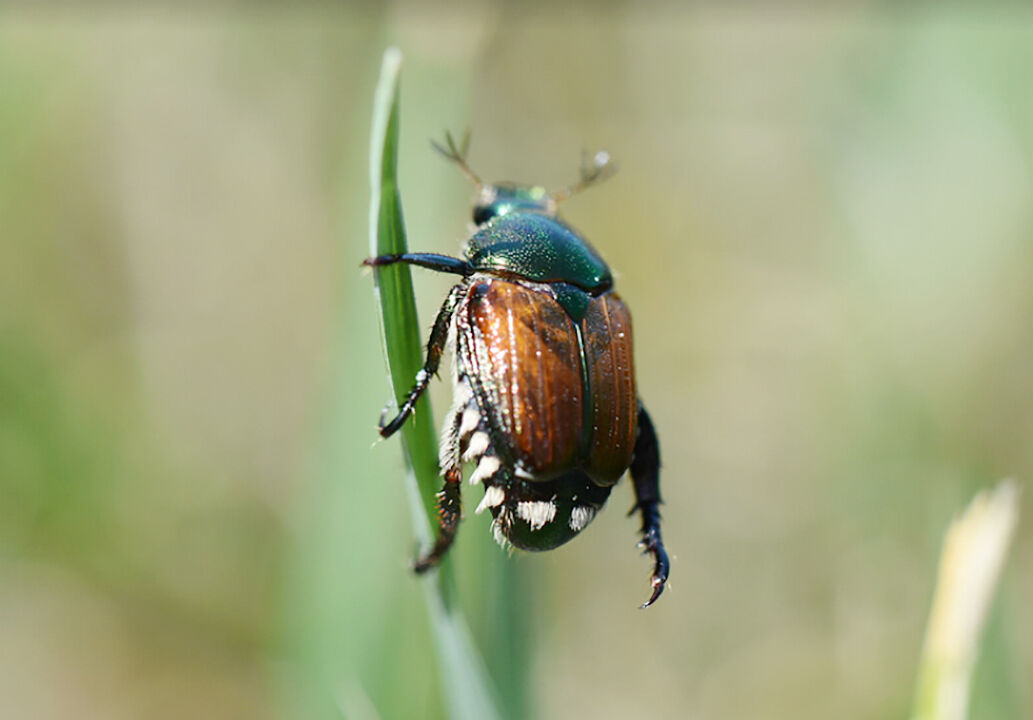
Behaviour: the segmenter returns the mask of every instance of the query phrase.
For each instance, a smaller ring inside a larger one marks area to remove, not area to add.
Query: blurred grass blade
[[[961,516],[952,523],[945,537],[920,666],[913,717],[917,720],[961,720],[967,716],[971,682],[978,655],[981,635],[1018,519],[1019,489],[1013,481],[1004,481],[993,490],[979,493]]]
[[[438,580],[435,574],[424,583],[431,624],[439,661],[438,671],[450,717],[456,720],[491,720],[499,717],[491,682],[483,662],[475,648],[466,621],[449,600],[451,593],[443,592],[448,584]],[[380,79],[375,93],[371,145],[370,254],[406,253],[407,245],[397,180],[399,107],[398,86],[402,57],[397,48],[389,48],[384,55]],[[383,335],[393,391],[399,402],[405,397],[422,363],[422,348],[410,270],[406,264],[375,268],[376,291],[381,313]],[[409,471],[407,478],[412,502],[415,532],[423,543],[429,541],[436,516],[436,496],[439,480],[435,433],[428,400],[424,398],[417,406],[413,416],[401,430]]]

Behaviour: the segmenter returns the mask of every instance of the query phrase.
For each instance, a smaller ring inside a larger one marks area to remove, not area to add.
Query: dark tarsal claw
[[[412,561],[412,569],[415,574],[422,575],[438,566],[452,544],[458,522],[458,514],[452,514],[442,510],[440,520],[442,532],[431,549],[424,554],[419,555]]]
[[[388,423],[389,412],[392,406],[392,403],[388,403],[381,412],[377,427],[378,432],[382,438],[386,438],[393,434],[397,429],[397,427],[392,427],[393,423]]]
[[[429,571],[436,568],[440,563],[447,546],[441,547],[442,543],[438,541],[427,551],[421,552],[419,547],[417,546],[411,565],[412,571],[418,575],[424,575]]]
[[[644,553],[650,553],[655,561],[651,580],[652,593],[650,599],[640,606],[642,610],[652,605],[664,591],[669,574],[670,564],[657,527],[650,527],[645,533],[643,540],[638,544],[645,548]]]
[[[437,565],[438,559],[428,555],[427,556],[417,557],[412,563],[412,571],[418,575],[424,574]]]
[[[661,595],[665,587],[665,581],[658,576],[654,575],[651,582],[653,589],[650,599],[641,605],[639,609],[645,609],[651,606]]]
[[[419,547],[411,564],[412,571],[418,575],[422,575],[438,566],[451,543],[451,538],[445,538],[439,537],[429,550],[420,553]],[[454,532],[455,528],[455,522],[450,523],[441,509],[439,509],[439,515],[444,525]],[[439,505],[443,501],[439,496]]]

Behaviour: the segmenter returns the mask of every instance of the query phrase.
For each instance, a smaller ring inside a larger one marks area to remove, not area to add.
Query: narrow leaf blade
[[[475,647],[466,621],[444,591],[449,582],[425,582],[426,598],[439,661],[439,673],[450,717],[459,720],[496,720],[500,717],[492,684],[484,663]],[[404,253],[407,247],[397,176],[399,95],[398,84],[402,58],[399,50],[392,48],[385,52],[380,80],[375,94],[371,151],[370,251],[372,255]],[[410,270],[405,264],[375,268],[377,295],[392,387],[399,402],[404,398],[422,364],[422,348]],[[435,433],[428,401],[424,398],[401,431],[410,469],[407,481],[412,492],[418,490],[419,502],[412,500],[417,535],[427,540],[436,514],[435,494],[439,483]]]

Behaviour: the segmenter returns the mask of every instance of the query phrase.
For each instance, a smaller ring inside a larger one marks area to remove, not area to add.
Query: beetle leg
[[[361,265],[369,267],[381,267],[401,263],[420,266],[433,271],[468,276],[474,272],[470,264],[461,259],[433,253],[406,253],[402,254],[387,254],[365,259]]]
[[[641,543],[645,550],[652,555],[654,567],[651,579],[652,595],[641,607],[648,607],[656,601],[664,590],[670,569],[668,557],[664,548],[660,530],[660,514],[657,506],[661,503],[659,488],[659,473],[660,463],[658,442],[654,428],[648,414],[640,403],[638,412],[639,426],[632,463],[630,468],[636,499],[632,512],[637,510],[641,513],[642,521],[641,532],[643,536]]]
[[[433,326],[428,343],[426,358],[423,368],[417,373],[414,386],[407,396],[395,418],[385,424],[386,408],[382,415],[379,428],[380,435],[385,438],[389,437],[401,427],[412,412],[416,403],[428,387],[430,380],[437,372],[444,349],[447,343],[448,331],[455,310],[466,287],[460,283],[451,290],[438,314]]]
[[[460,456],[460,441],[463,406],[458,404],[454,408],[442,438],[442,449],[440,462],[444,479],[444,485],[438,495],[439,524],[438,535],[434,545],[429,552],[417,558],[412,567],[417,574],[421,574],[438,565],[454,540],[461,517],[461,500],[462,466]]]
[[[438,495],[439,522],[438,536],[432,549],[427,553],[417,558],[413,565],[413,569],[417,574],[421,574],[438,565],[453,543],[461,517],[461,484],[462,476],[460,466],[446,470],[444,486]]]

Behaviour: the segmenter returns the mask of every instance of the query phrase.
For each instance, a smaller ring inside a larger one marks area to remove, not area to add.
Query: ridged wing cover
[[[636,437],[638,408],[633,361],[633,343],[631,319],[629,310],[616,294],[611,292],[593,299],[581,323],[592,402],[591,412],[592,434],[586,468],[594,481],[602,485],[615,484],[631,463]]]
[[[461,368],[471,377],[480,408],[486,414],[499,442],[507,444],[500,451],[507,452],[540,480],[546,480],[579,464],[583,422],[582,371],[580,349],[573,320],[549,293],[504,280],[494,279],[471,284],[459,316],[458,353]]]

